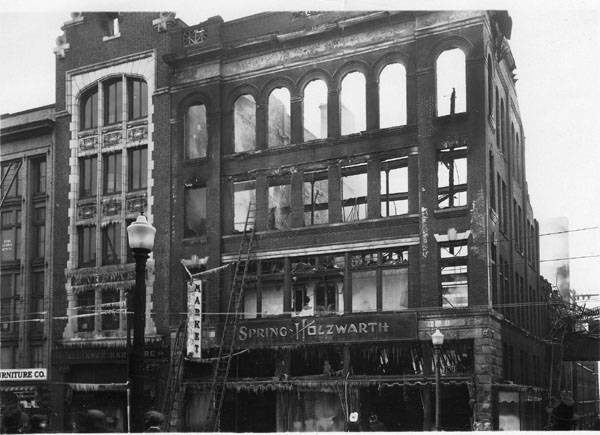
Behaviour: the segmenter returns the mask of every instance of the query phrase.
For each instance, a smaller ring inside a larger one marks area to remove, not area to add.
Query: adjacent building
[[[47,373],[50,365],[52,326],[49,313],[52,309],[51,298],[52,231],[47,230],[53,226],[51,211],[53,178],[52,160],[54,121],[54,106],[50,105],[17,113],[0,115],[0,156],[2,179],[0,190],[1,257],[0,264],[0,369],[27,369],[26,373],[36,373],[36,379],[9,379],[3,377],[0,382],[2,408],[18,402],[30,414],[41,414],[48,415],[51,411]]]

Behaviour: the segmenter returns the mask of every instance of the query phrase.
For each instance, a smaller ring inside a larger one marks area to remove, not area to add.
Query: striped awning
[[[67,383],[68,386],[74,391],[82,392],[99,391],[126,391],[128,384],[126,383]]]
[[[35,391],[37,387],[35,386],[8,386],[0,385],[0,391],[3,392],[30,392]]]

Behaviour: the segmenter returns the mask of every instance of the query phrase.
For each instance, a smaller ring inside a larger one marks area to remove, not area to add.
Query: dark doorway
[[[361,431],[375,430],[380,431],[422,431],[423,427],[423,411],[419,392],[416,387],[371,387],[360,390],[360,415]],[[369,423],[369,418],[376,413],[377,419],[382,423],[373,429]]]
[[[242,392],[228,391],[222,407],[220,432],[276,432],[276,394],[270,391],[266,392]]]

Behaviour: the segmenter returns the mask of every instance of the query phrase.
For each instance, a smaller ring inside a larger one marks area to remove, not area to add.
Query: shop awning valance
[[[68,383],[67,385],[74,391],[82,392],[101,391],[125,391],[127,388],[127,383]]]
[[[35,391],[37,387],[35,386],[8,386],[0,385],[0,391],[3,392],[30,392]]]

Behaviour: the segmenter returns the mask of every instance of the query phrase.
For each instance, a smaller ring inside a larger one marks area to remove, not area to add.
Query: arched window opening
[[[393,63],[386,66],[381,72],[379,78],[379,106],[380,128],[384,128],[396,126],[405,125],[407,120],[406,93],[406,72],[404,66],[398,63]]]
[[[84,130],[94,128],[98,126],[98,90],[96,85],[94,88],[90,90],[81,98],[80,111],[80,130]]]
[[[234,104],[234,152],[240,152],[254,150],[256,147],[256,103],[253,95],[246,94],[238,97]]]
[[[493,73],[491,56],[488,54],[487,61],[487,78],[488,100],[488,115],[491,116],[493,115],[494,104],[493,99]]]
[[[326,83],[322,80],[313,80],[304,88],[303,105],[303,120],[304,128],[303,135],[304,141],[316,139],[322,139],[327,137],[327,99],[328,91]]]
[[[449,115],[466,111],[466,79],[465,56],[462,50],[456,48],[442,52],[436,62],[437,100],[437,115],[442,116]]]
[[[144,80],[133,78],[128,78],[128,120],[133,120],[146,117],[148,112],[148,106],[147,85]]]
[[[206,109],[204,105],[193,105],[188,108],[185,119],[185,140],[186,158],[191,159],[205,157],[207,153],[208,137],[206,119]]]
[[[268,104],[268,147],[275,147],[290,144],[291,134],[291,123],[290,94],[287,88],[275,88],[269,95]]]
[[[121,122],[122,120],[123,107],[122,88],[122,79],[117,79],[104,83],[103,95],[104,111],[104,125],[109,125]]]
[[[359,132],[366,129],[366,106],[365,79],[362,73],[356,71],[350,73],[345,76],[341,84],[340,101],[340,112],[341,134],[345,135]]]

